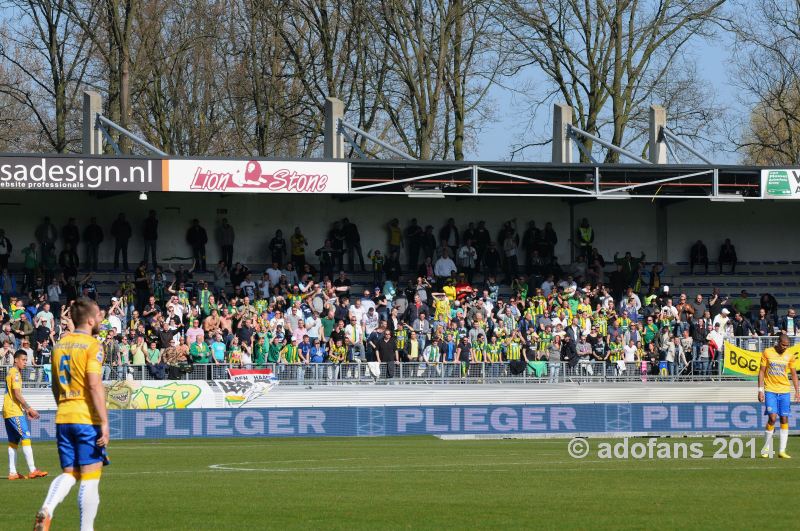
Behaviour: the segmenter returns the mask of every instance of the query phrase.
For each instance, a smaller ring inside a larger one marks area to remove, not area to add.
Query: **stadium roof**
[[[499,196],[539,196],[618,199],[631,197],[722,198],[761,198],[761,168],[748,166],[610,164],[567,164],[512,162],[401,161],[393,160],[352,160],[351,165],[351,180],[350,193],[379,193],[412,194],[421,196],[425,194]]]

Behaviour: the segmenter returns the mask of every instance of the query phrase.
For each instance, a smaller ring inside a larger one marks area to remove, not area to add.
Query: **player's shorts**
[[[780,416],[789,416],[791,407],[791,393],[776,393],[767,391],[765,394],[765,415],[773,414],[777,414]]]
[[[9,443],[17,445],[22,441],[30,438],[30,433],[27,420],[25,416],[20,416],[16,417],[4,418],[5,426]]]
[[[101,435],[101,426],[85,424],[56,424],[57,445],[61,468],[75,468],[101,462],[105,465],[109,464],[105,447],[97,446],[97,441]]]

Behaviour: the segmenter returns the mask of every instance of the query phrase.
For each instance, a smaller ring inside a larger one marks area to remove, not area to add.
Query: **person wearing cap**
[[[714,318],[712,322],[712,326],[720,325],[719,331],[724,334],[728,324],[730,320],[730,310],[727,308],[722,308],[721,312],[716,316]]]

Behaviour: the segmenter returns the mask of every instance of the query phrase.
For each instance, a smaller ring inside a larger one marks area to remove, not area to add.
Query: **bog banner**
[[[690,433],[729,434],[760,432],[763,428],[763,405],[755,401],[749,402],[721,403],[652,403],[431,406],[306,407],[244,408],[164,410],[110,410],[109,417],[112,439],[148,439],[198,437],[282,437],[448,435],[484,434],[506,436],[518,434],[545,435],[603,434]],[[30,422],[33,439],[55,439],[54,412],[41,412],[42,420]],[[792,404],[792,413],[789,418],[790,429],[796,429],[800,415],[800,404]]]
[[[216,406],[214,392],[206,381],[145,381],[121,380],[105,383],[107,395],[107,405],[109,409],[123,409],[141,410],[160,409],[175,410],[191,408],[212,408]]]
[[[176,192],[195,191],[237,193],[265,193],[344,194],[349,192],[349,164],[345,162],[301,161],[235,160],[168,160],[168,176],[165,180],[165,190]]]
[[[735,346],[728,342],[724,342],[725,351],[723,374],[737,375],[742,377],[754,379],[758,377],[762,353],[743,349]],[[795,360],[794,365],[796,370],[800,370],[800,345],[787,349],[794,354]]]
[[[800,198],[800,169],[771,169],[761,171],[761,183],[762,197],[772,199],[793,199]]]

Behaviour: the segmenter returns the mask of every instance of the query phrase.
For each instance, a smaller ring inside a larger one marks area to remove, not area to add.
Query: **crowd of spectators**
[[[756,303],[745,290],[734,301],[723,297],[715,287],[709,295],[672,294],[662,281],[664,266],[628,252],[606,261],[593,245],[594,231],[585,218],[573,236],[578,254],[573,264],[560,266],[554,252],[558,239],[551,223],[540,229],[531,221],[519,236],[516,220],[507,221],[493,239],[484,222],[470,223],[460,231],[452,218],[437,232],[412,220],[404,230],[396,218],[387,223],[387,249],[362,250],[357,226],[346,219],[334,223],[323,245],[307,260],[308,241],[298,226],[286,240],[279,229],[266,245],[273,263],[264,270],[254,271],[234,260],[234,231],[225,220],[219,230],[223,258],[205,275],[207,232],[196,219],[190,222],[186,239],[192,254],[191,267],[157,265],[158,220],[152,211],[144,224],[145,257],[132,274],[125,272],[104,313],[101,335],[105,351],[105,377],[124,377],[129,367],[144,367],[154,379],[178,378],[195,364],[246,366],[306,367],[325,362],[336,368],[328,377],[341,378],[354,363],[385,362],[385,377],[396,377],[399,362],[417,362],[428,371],[469,378],[478,366],[492,365],[497,374],[527,372],[555,380],[561,370],[588,373],[706,374],[717,370],[725,337],[771,335],[778,329],[795,336],[800,322],[793,310],[779,318],[775,298],[765,293]],[[93,218],[83,232],[88,267],[81,268],[77,255],[79,231],[73,218],[61,229],[62,251],[53,266],[58,232],[48,218],[36,231],[37,241],[24,250],[23,281],[18,293],[8,267],[3,268],[3,294],[0,362],[6,363],[18,347],[28,351],[31,362],[46,365],[54,342],[71,327],[68,305],[79,296],[98,298],[92,275],[104,233]],[[110,230],[115,241],[115,268],[127,269],[127,246],[133,230],[121,214]],[[372,278],[366,289],[356,291],[346,270],[367,270],[364,254],[371,263]],[[0,252],[12,247],[0,230]],[[722,248],[734,250],[729,241]]]

